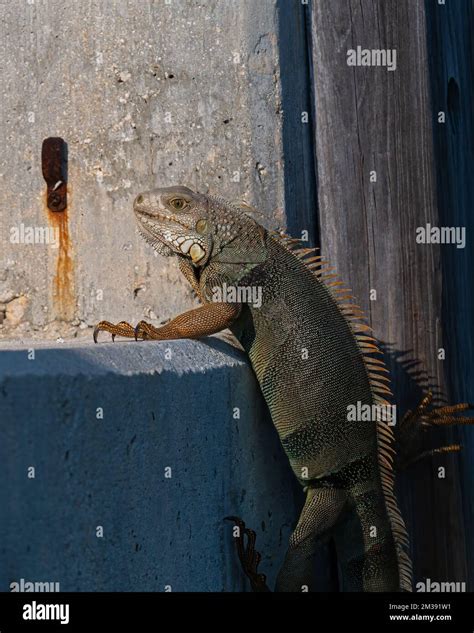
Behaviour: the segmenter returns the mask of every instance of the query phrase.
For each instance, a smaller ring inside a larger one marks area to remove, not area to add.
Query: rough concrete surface
[[[71,342],[59,346],[45,343],[2,343],[0,350],[0,561],[0,591],[8,591],[11,582],[28,581],[59,582],[61,591],[165,591],[168,585],[174,591],[236,591],[249,588],[239,568],[230,525],[222,520],[226,515],[239,514],[258,534],[258,546],[263,555],[261,567],[273,584],[301,499],[251,371],[242,353],[220,340],[211,337],[202,342],[180,341],[153,343],[120,342],[97,345]],[[104,537],[96,536],[101,525]],[[171,479],[164,474],[169,466]]]
[[[272,584],[302,500],[250,369],[239,351],[214,337],[201,342],[145,343],[124,342],[91,345],[91,327],[100,320],[161,323],[195,304],[191,291],[172,259],[157,258],[135,231],[131,202],[140,191],[176,183],[247,201],[262,210],[261,222],[272,227],[290,225],[295,234],[304,229],[314,238],[316,221],[310,125],[302,124],[302,112],[310,110],[304,6],[285,0],[29,0],[18,2],[0,1],[0,144],[9,149],[0,155],[0,482],[0,564],[0,591],[19,579],[60,582],[61,590],[165,590],[238,590],[248,586],[242,578],[225,514],[239,514],[258,532],[263,569]],[[42,142],[49,137],[63,137],[68,149],[68,209],[64,214],[47,210],[41,159]],[[103,526],[103,538],[96,537],[97,526]],[[167,466],[172,468],[171,480],[164,475]],[[34,234],[34,243],[28,243],[28,230]]]
[[[11,337],[20,321],[24,332],[37,328],[49,335],[47,324],[58,318],[77,327],[101,320],[165,319],[191,305],[194,300],[175,263],[162,258],[154,260],[152,251],[136,233],[131,210],[134,197],[142,190],[179,183],[204,191],[210,190],[232,199],[244,197],[268,214],[270,225],[284,224],[283,209],[282,115],[277,40],[277,2],[273,0],[140,0],[89,0],[33,0],[14,2],[0,0],[1,111],[0,145],[9,149],[0,156],[0,332]],[[41,166],[41,149],[44,138],[61,136],[68,144],[68,209],[65,214],[48,212],[45,203],[45,186]],[[54,228],[61,245],[11,243],[12,230],[19,230],[23,228]]]

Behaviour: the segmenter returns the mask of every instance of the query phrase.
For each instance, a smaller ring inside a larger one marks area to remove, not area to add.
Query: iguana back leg
[[[379,489],[364,489],[359,490],[353,489],[351,493],[351,501],[342,521],[337,525],[334,536],[340,573],[340,591],[345,592],[369,592],[400,591],[400,577],[399,566],[393,534],[387,519],[385,501]]]
[[[177,316],[168,323],[158,328],[141,320],[135,328],[128,323],[123,321],[115,325],[107,321],[102,321],[94,328],[94,340],[97,344],[99,331],[111,332],[113,340],[117,335],[130,338],[141,339],[167,340],[188,338],[195,339],[219,332],[229,327],[239,315],[241,310],[240,304],[230,303],[215,303],[206,304],[200,307]]]
[[[308,488],[306,500],[297,525],[290,538],[289,545],[284,562],[278,574],[275,591],[280,592],[292,592],[311,591],[311,587],[314,573],[314,562],[317,549],[326,539],[332,529],[337,523],[348,501],[347,491],[333,488]]]
[[[284,562],[278,574],[275,591],[280,592],[293,592],[310,591],[314,572],[314,558],[319,545],[323,543],[327,534],[337,522],[347,501],[348,497],[346,491],[335,489],[318,489],[310,488],[307,492],[306,500],[297,525],[291,536]],[[258,567],[261,557],[259,553],[255,551],[255,533],[247,528],[241,520],[235,517],[226,517],[239,525],[240,531],[236,539],[238,555],[245,573],[250,580],[253,591],[269,591],[265,581],[265,574],[258,574]],[[243,542],[244,535],[248,537],[247,544]]]
[[[306,500],[297,525],[290,539],[290,543],[283,565],[278,574],[275,591],[303,591],[306,585],[309,591],[314,572],[314,556],[319,545],[323,542],[326,535],[337,522],[347,501],[347,495],[345,491],[332,488],[318,489],[310,488],[306,495]],[[262,556],[255,550],[255,532],[246,528],[243,521],[235,517],[225,517],[239,526],[239,532],[236,537],[237,551],[243,569],[251,584],[253,591],[269,591],[264,574],[258,573],[258,565]],[[244,543],[244,536],[248,538]]]

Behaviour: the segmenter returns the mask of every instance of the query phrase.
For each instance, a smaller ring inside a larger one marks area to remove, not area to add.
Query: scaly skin
[[[371,405],[381,403],[388,390],[382,362],[371,355],[377,351],[374,340],[364,334],[366,326],[357,331],[352,322],[358,315],[357,309],[341,305],[345,297],[337,294],[337,287],[323,281],[317,257],[303,262],[308,253],[295,253],[236,206],[220,198],[196,193],[184,187],[170,187],[139,194],[133,206],[141,234],[161,255],[178,257],[180,268],[204,304],[200,308],[186,312],[158,329],[142,321],[135,328],[124,322],[115,325],[103,320],[95,329],[94,340],[102,329],[116,335],[147,339],[200,338],[230,327],[247,353],[293,471],[306,490],[306,500],[276,584],[276,591],[312,590],[314,552],[326,538],[334,538],[341,575],[340,585],[343,591],[395,591],[411,589],[411,566],[406,551],[406,534],[393,492],[391,429],[380,421],[358,422],[348,420],[347,405],[359,403]],[[265,575],[257,573],[260,556],[254,550],[255,534],[234,518],[241,531],[237,540],[239,557],[255,591],[266,591]],[[214,302],[216,290],[228,287],[261,290],[262,304],[241,300]]]

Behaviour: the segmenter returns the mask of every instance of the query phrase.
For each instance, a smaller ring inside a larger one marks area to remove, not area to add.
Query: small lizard
[[[177,257],[180,269],[203,304],[158,328],[141,320],[135,328],[125,321],[115,324],[102,320],[93,331],[95,342],[100,331],[131,338],[161,340],[204,337],[229,328],[247,353],[293,471],[306,492],[306,499],[276,583],[276,591],[299,591],[311,589],[315,551],[324,540],[333,538],[336,546],[341,591],[411,591],[412,573],[406,529],[394,494],[392,429],[386,417],[377,415],[371,422],[354,421],[348,414],[348,405],[388,406],[388,373],[382,360],[378,358],[379,349],[350,293],[318,254],[284,235],[269,232],[245,212],[243,207],[215,196],[196,193],[183,186],[157,189],[138,195],[133,204],[140,233],[160,255]],[[239,557],[254,591],[269,591],[264,574],[258,572],[260,556],[254,549],[255,535],[239,518],[231,517],[241,529],[237,541]],[[449,407],[436,409],[434,425],[454,410]],[[425,404],[418,412],[426,422],[431,420]],[[233,289],[232,300],[225,300],[225,290]],[[253,303],[249,298],[261,292],[261,300]],[[457,411],[470,407],[459,405]]]

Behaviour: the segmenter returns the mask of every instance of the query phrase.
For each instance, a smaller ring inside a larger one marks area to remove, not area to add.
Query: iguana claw
[[[420,433],[430,427],[439,427],[459,424],[463,425],[470,424],[474,424],[474,418],[466,417],[458,417],[452,415],[460,412],[474,409],[474,405],[469,403],[463,403],[432,408],[428,409],[432,402],[433,398],[432,392],[428,392],[413,411],[408,410],[401,421],[400,428],[400,435],[398,439],[400,444],[411,447],[416,440],[420,438]],[[410,454],[404,455],[400,462],[400,468],[403,468],[428,456],[445,453],[461,451],[461,446],[457,443],[433,449],[422,451],[417,454]],[[398,452],[403,453],[407,452],[406,449]]]
[[[258,592],[268,592],[270,590],[266,584],[266,576],[262,573],[258,573],[258,566],[261,560],[261,554],[255,550],[256,534],[254,531],[246,527],[243,520],[234,516],[229,516],[224,519],[234,522],[239,529],[239,534],[235,536],[237,547],[237,551],[239,559],[245,574],[249,578],[253,591]],[[247,543],[244,542],[244,536],[247,536]]]
[[[453,424],[474,424],[474,418],[459,417],[455,417],[451,414],[474,409],[474,405],[469,403],[461,403],[460,404],[437,407],[427,411],[428,407],[432,402],[433,396],[432,392],[428,392],[413,412],[409,409],[401,421],[402,426],[411,422],[417,421],[422,426],[445,426]]]
[[[117,335],[129,338],[135,338],[136,341],[140,338],[147,338],[146,333],[144,330],[143,326],[148,325],[146,322],[142,321],[135,327],[124,321],[114,324],[107,321],[101,321],[94,327],[93,338],[96,344],[98,341],[98,336],[99,332],[104,331],[111,333],[112,337],[112,341],[114,341]]]

